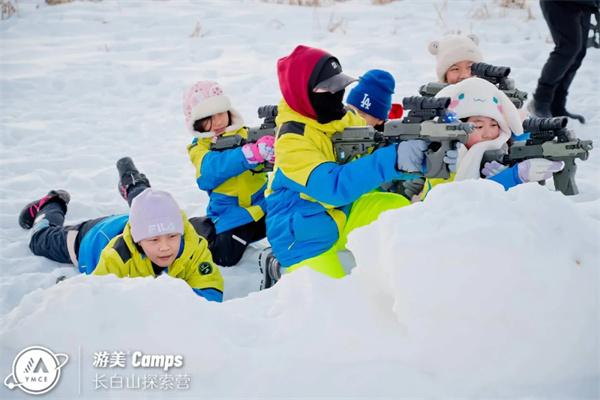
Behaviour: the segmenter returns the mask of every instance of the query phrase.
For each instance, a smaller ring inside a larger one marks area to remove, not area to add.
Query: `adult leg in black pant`
[[[575,76],[577,71],[581,65],[587,51],[587,39],[590,26],[590,21],[591,13],[581,10],[578,16],[579,22],[575,25],[580,27],[581,31],[580,35],[577,37],[581,39],[579,51],[575,58],[574,62],[557,85],[554,93],[554,97],[550,106],[551,115],[555,117],[560,116],[566,116],[573,119],[577,119],[581,123],[585,123],[585,119],[582,115],[571,113],[566,110],[566,102],[569,88]]]
[[[573,2],[550,0],[541,0],[540,5],[544,16],[555,44],[554,48],[542,70],[534,96],[528,107],[531,114],[538,117],[551,117],[559,114],[570,116],[584,122],[583,117],[575,114],[570,115],[566,112],[565,105],[569,87],[586,54],[587,36],[590,25],[590,19],[594,8],[590,5],[580,4]]]

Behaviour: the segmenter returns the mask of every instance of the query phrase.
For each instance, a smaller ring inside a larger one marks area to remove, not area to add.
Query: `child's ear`
[[[428,48],[429,52],[433,55],[437,55],[438,54],[439,46],[439,41],[433,41],[429,43]]]
[[[474,34],[470,34],[466,36],[468,37],[466,38],[468,38],[474,42],[476,44],[474,45],[479,45],[479,41],[478,37]]]
[[[500,90],[499,89],[497,95],[499,98],[500,104],[502,108],[502,113],[505,120],[512,132],[513,133],[518,136],[523,133],[522,121],[517,108],[508,97],[505,93]]]

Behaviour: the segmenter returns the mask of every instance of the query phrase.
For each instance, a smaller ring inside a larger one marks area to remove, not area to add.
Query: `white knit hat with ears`
[[[459,119],[475,116],[484,116],[496,120],[500,129],[500,136],[493,140],[480,142],[472,146],[463,158],[459,157],[459,164],[455,180],[460,180],[479,177],[479,167],[483,153],[487,150],[499,149],[511,138],[511,132],[518,136],[523,133],[522,122],[517,109],[507,96],[493,84],[481,78],[472,77],[453,85],[448,85],[437,93],[436,98],[445,97],[451,97],[449,110],[454,111]]]
[[[439,41],[431,41],[428,47],[430,53],[437,56],[436,74],[439,82],[446,83],[445,74],[451,66],[461,61],[482,62],[483,58],[482,54],[479,48],[479,38],[474,34],[470,34],[465,36],[461,35],[452,34],[446,36]]]
[[[187,128],[193,136],[200,138],[209,138],[214,136],[214,132],[199,132],[195,131],[193,126],[196,121],[216,114],[229,111],[231,115],[231,125],[227,127],[225,131],[228,132],[237,130],[244,125],[243,119],[239,113],[231,107],[230,99],[224,93],[220,85],[214,81],[199,81],[190,87],[183,95],[183,109]]]

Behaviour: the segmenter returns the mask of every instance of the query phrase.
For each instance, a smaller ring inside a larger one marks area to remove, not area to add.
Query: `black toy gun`
[[[484,63],[473,63],[471,67],[471,74],[483,79],[497,86],[499,90],[503,91],[515,106],[517,108],[522,108],[522,107],[528,96],[526,92],[516,89],[515,86],[514,80],[508,77],[511,71],[510,67],[496,66]],[[446,83],[430,83],[420,87],[419,92],[423,97],[433,97],[442,89],[449,85]]]
[[[576,167],[575,159],[588,160],[589,152],[592,148],[592,141],[576,139],[572,131],[566,129],[568,117],[555,117],[553,118],[534,118],[523,121],[523,130],[531,132],[530,139],[524,142],[515,142],[507,155],[506,150],[490,150],[485,152],[481,162],[482,169],[486,162],[495,161],[508,166],[512,166],[524,160],[535,158],[542,158],[553,161],[563,161],[565,165],[562,170],[553,174],[555,189],[566,195],[574,195],[579,192],[575,180]],[[546,183],[542,181],[540,185]]]
[[[414,96],[403,98],[403,106],[405,110],[410,110],[407,116],[400,120],[389,120],[385,122],[381,132],[369,126],[363,127],[350,127],[334,134],[332,138],[338,162],[343,165],[361,155],[367,154],[372,147],[376,149],[390,144],[408,140],[419,139],[429,143],[429,148],[426,152],[426,174],[414,173],[416,175],[432,178],[439,178],[446,179],[450,177],[450,172],[447,165],[443,161],[446,151],[456,148],[456,143],[467,143],[468,133],[473,132],[473,125],[456,121],[454,114],[448,114],[447,108],[451,101],[449,97],[432,99]]]
[[[263,123],[258,128],[254,127],[248,128],[247,139],[242,137],[241,135],[224,136],[219,136],[215,142],[211,143],[209,150],[222,151],[240,147],[248,143],[256,143],[262,136],[275,136],[275,129],[276,127],[275,120],[278,110],[276,105],[267,105],[258,108],[258,114],[259,118],[263,119]],[[269,172],[273,170],[273,164],[268,162],[262,163],[263,167],[259,172]]]

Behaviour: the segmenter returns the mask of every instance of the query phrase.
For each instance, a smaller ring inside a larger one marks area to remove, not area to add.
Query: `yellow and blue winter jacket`
[[[207,215],[215,225],[217,235],[218,234],[260,219],[264,216],[266,209],[264,193],[266,188],[267,174],[256,169],[263,166],[255,167],[250,165],[243,154],[241,147],[222,151],[213,151],[209,150],[212,138],[201,139],[195,138],[191,144],[187,147],[190,158],[196,169],[196,180],[200,189],[206,191],[210,198],[207,210]],[[227,132],[222,136],[239,135],[247,138],[247,129],[243,127],[235,131]]]
[[[275,256],[283,267],[289,267],[299,262],[324,253],[337,242],[346,223],[352,203],[363,195],[394,179],[401,179],[402,173],[396,169],[397,157],[397,145],[388,146],[344,165],[338,163],[331,137],[349,126],[366,126],[366,121],[349,110],[339,118],[326,123],[319,123],[319,117],[311,100],[311,94],[325,65],[339,66],[338,60],[323,50],[298,45],[289,56],[280,59],[277,66],[279,84],[283,97],[279,104],[276,122],[278,127],[275,148],[276,159],[273,172],[270,176],[267,192],[267,236]]]
[[[107,217],[97,224],[86,233],[80,245],[78,262],[81,270],[87,274],[100,275],[114,274],[121,278],[128,277],[132,278],[141,277],[156,276],[151,261],[141,252],[141,248],[133,242],[128,221],[128,214]],[[214,264],[206,240],[197,234],[194,228],[188,221],[183,211],[184,231],[179,254],[173,264],[166,268],[165,273],[173,277],[183,279],[188,283],[195,293],[211,301],[221,302],[223,298],[224,283],[218,267]]]
[[[402,174],[395,168],[397,145],[388,146],[344,165],[337,164],[331,136],[349,126],[365,126],[364,120],[350,111],[341,119],[323,125],[294,111],[282,100],[279,105],[276,122],[279,127],[275,148],[276,159],[274,171],[270,178],[267,193],[267,234],[274,253],[281,265],[285,267],[325,252],[337,241],[344,226],[352,202],[385,182],[400,178]]]

